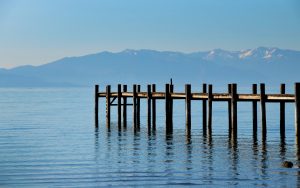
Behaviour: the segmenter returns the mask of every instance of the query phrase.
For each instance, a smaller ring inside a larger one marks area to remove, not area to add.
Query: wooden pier
[[[172,83],[165,85],[165,91],[157,93],[155,84],[147,85],[147,91],[141,91],[140,85],[133,85],[132,92],[127,92],[127,85],[123,85],[123,92],[122,89],[122,85],[118,83],[117,92],[111,92],[111,85],[106,85],[106,91],[102,92],[99,91],[99,86],[95,84],[95,126],[97,129],[99,122],[99,98],[106,98],[106,125],[109,130],[110,128],[111,116],[111,106],[117,106],[117,123],[119,130],[127,127],[127,106],[132,106],[133,110],[133,127],[134,131],[140,131],[140,100],[143,99],[147,100],[147,127],[149,133],[156,130],[156,100],[165,100],[165,129],[167,134],[171,134],[173,130],[173,100],[185,100],[186,132],[187,137],[191,135],[191,102],[194,100],[202,100],[202,124],[203,134],[211,134],[212,130],[212,103],[215,101],[223,101],[228,103],[228,128],[230,136],[237,139],[238,131],[237,115],[238,113],[237,104],[241,102],[252,102],[252,107],[253,135],[257,135],[258,116],[257,107],[260,102],[261,124],[262,137],[265,139],[267,135],[266,107],[266,103],[279,103],[280,107],[280,132],[281,138],[285,138],[285,103],[295,103],[295,130],[297,138],[300,133],[300,83],[295,83],[295,90],[294,94],[285,94],[285,84],[281,84],[280,89],[280,94],[265,94],[265,84],[260,84],[259,87],[260,92],[258,93],[257,83],[252,85],[252,93],[248,94],[243,94],[237,93],[237,84],[228,84],[228,93],[213,93],[213,86],[211,85],[203,84],[203,88],[201,92],[192,92],[190,84],[185,84],[185,93],[174,92],[174,87]],[[113,104],[115,100],[117,104]]]

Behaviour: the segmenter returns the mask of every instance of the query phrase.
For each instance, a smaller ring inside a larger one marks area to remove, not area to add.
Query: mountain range
[[[95,84],[131,84],[135,83],[139,84],[154,83],[160,84],[167,83],[172,77],[176,84],[195,83],[199,84],[204,83],[222,84],[236,82],[234,83],[248,84],[264,82],[269,84],[290,83],[300,81],[300,51],[275,48],[259,47],[259,48],[236,51],[229,51],[218,49],[202,52],[187,53],[167,51],[143,50],[125,50],[117,53],[107,52],[103,52],[77,57],[68,57],[52,62],[38,66],[33,66],[29,65],[17,67],[10,69],[0,69],[0,87],[44,87],[91,86]]]

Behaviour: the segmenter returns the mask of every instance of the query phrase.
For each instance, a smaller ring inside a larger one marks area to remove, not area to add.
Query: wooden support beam
[[[252,115],[253,131],[253,135],[256,136],[257,134],[257,101],[252,101]],[[252,92],[253,94],[257,94],[257,84],[252,84]]]
[[[110,105],[113,105],[113,103],[117,98],[117,96],[113,96],[113,100],[110,101]],[[112,97],[112,94],[110,92],[110,97]]]
[[[110,113],[111,108],[110,95],[111,91],[111,87],[112,86],[108,85],[106,87],[106,125],[109,130],[110,128],[110,121],[111,111]]]
[[[147,121],[148,133],[151,133],[151,85],[147,85]]]
[[[228,101],[228,132],[230,136],[232,132],[232,122],[231,118],[232,116],[231,105],[231,101],[232,100]],[[231,91],[232,87],[231,89],[231,84],[228,84],[228,95],[232,96],[231,95]]]
[[[156,98],[155,100],[152,96],[152,130],[155,131],[156,129]],[[156,92],[156,85],[154,84],[152,84],[152,88],[150,89],[152,89],[152,93]]]
[[[99,99],[98,95],[99,91],[99,85],[95,85],[95,128],[98,128],[99,120],[99,109],[98,111],[99,107]]]
[[[212,95],[213,89],[213,87],[210,83],[208,86],[208,132],[210,136],[212,132],[212,107],[213,93]]]
[[[232,132],[232,136],[233,138],[237,138],[237,84],[231,84],[231,116]]]
[[[121,86],[122,88],[121,84],[118,84],[117,90],[118,94],[117,99],[117,103],[118,111],[117,109],[118,119],[118,129],[121,130],[121,119],[122,113],[121,115],[122,111],[121,100],[122,100],[121,95],[121,91],[122,93],[121,88],[122,90]]]
[[[191,86],[190,84],[186,84],[185,87],[185,92],[186,98],[185,102],[186,118],[186,135],[189,136],[191,135]]]
[[[281,102],[280,103],[280,134],[281,138],[285,138],[285,102],[283,101]],[[285,94],[285,84],[281,84],[280,87],[280,94]]]
[[[265,84],[261,83],[260,86],[260,92],[261,100],[260,98],[261,108],[261,116],[262,132],[262,137],[264,141],[266,138],[267,133],[266,116],[266,101],[265,88]]]
[[[137,115],[136,117],[137,113],[137,86],[135,83],[133,86],[133,99],[132,97],[133,101],[133,123],[134,131],[138,130],[137,129]]]
[[[123,127],[126,128],[127,126],[127,104],[128,106],[127,101],[127,97],[125,96],[123,96]],[[123,92],[127,92],[127,85],[123,85]]]
[[[168,134],[172,133],[172,125],[170,123],[170,88],[169,84],[166,84],[165,87],[165,116],[166,130],[166,134]]]
[[[286,103],[294,103],[295,99],[295,98],[294,94],[265,94],[266,98],[266,102],[280,102],[284,101]],[[245,102],[260,101],[260,94],[238,94],[238,101]],[[213,101],[230,101],[231,99],[231,95],[228,95],[228,93],[213,93]],[[199,93],[192,93],[191,100],[205,100],[209,99],[207,94]],[[155,99],[165,99],[165,92],[152,92],[152,98]],[[171,96],[172,99],[185,99],[185,93],[172,93]],[[147,92],[139,92],[138,95],[139,98],[147,98]],[[133,93],[131,92],[124,92],[123,94],[122,92],[122,97],[126,96],[127,97],[133,97]],[[106,92],[102,92],[98,93],[99,98],[100,97],[106,97]],[[117,97],[117,92],[112,92],[110,97]]]
[[[298,142],[300,139],[300,83],[295,83],[295,127],[297,139]]]
[[[118,104],[111,104],[111,106],[118,106]],[[132,106],[134,104],[126,104],[126,106]],[[124,106],[124,104],[121,104],[121,106]]]
[[[208,100],[204,99],[202,101],[202,127],[203,135],[206,135],[207,129],[207,101]],[[203,84],[203,86],[202,90],[203,94],[206,94],[207,92],[207,84]]]

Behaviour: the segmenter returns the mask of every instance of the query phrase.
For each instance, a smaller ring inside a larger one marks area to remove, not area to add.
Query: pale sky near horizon
[[[145,49],[179,51],[183,52],[204,51],[219,48],[230,50],[237,50],[253,48],[261,46],[300,50],[300,0],[146,0],[50,0],[0,0],[0,68],[8,68],[27,64],[34,65],[44,64],[68,56],[77,56],[104,51],[121,51],[125,49]]]

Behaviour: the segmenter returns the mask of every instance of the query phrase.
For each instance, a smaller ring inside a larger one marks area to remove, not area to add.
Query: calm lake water
[[[257,140],[253,138],[252,133],[251,104],[238,104],[238,138],[235,142],[228,139],[228,132],[227,107],[226,103],[213,103],[213,127],[212,136],[208,137],[202,136],[201,101],[192,102],[192,136],[189,141],[185,136],[185,128],[184,104],[181,100],[174,103],[174,131],[173,136],[166,136],[164,126],[164,114],[163,101],[158,103],[157,130],[156,134],[148,135],[146,127],[146,110],[144,101],[141,107],[141,130],[138,134],[132,131],[132,111],[128,106],[128,126],[127,130],[118,131],[116,127],[116,109],[112,110],[112,127],[109,133],[105,127],[105,106],[104,99],[100,99],[100,126],[98,130],[94,129],[93,98],[93,88],[41,88],[29,89],[0,89],[0,187],[88,187],[111,186],[163,186],[244,187],[300,187],[300,171],[297,167],[289,169],[281,167],[281,163],[285,160],[290,160],[295,164],[299,163],[294,127],[294,104],[288,104],[286,108],[286,140],[280,140],[279,131],[279,109],[278,104],[267,104],[268,135],[266,142],[262,142],[259,126]]]

